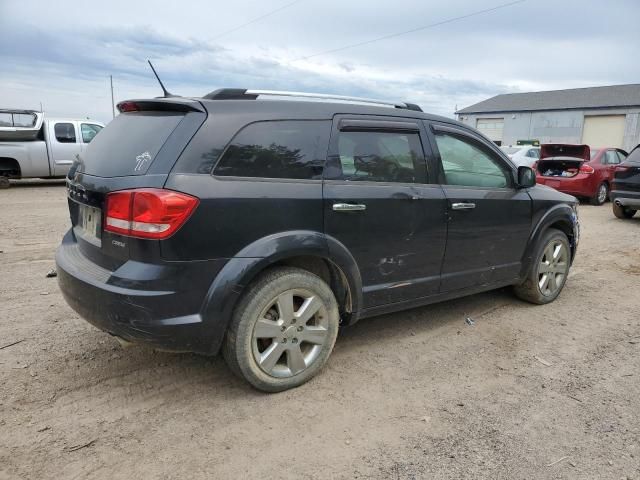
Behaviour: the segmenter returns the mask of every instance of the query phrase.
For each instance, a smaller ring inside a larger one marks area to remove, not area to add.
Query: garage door
[[[501,145],[503,136],[503,132],[504,118],[478,118],[477,121],[476,128],[482,133],[490,139],[499,145]]]
[[[614,147],[623,148],[623,141],[626,115],[603,115],[601,116],[585,116],[583,129],[582,142],[592,147]]]

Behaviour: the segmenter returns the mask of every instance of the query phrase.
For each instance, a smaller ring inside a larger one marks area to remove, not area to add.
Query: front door
[[[363,116],[335,116],[323,188],[325,233],[345,245],[357,262],[362,278],[364,308],[372,307],[412,299],[437,293],[439,287],[441,263],[446,239],[445,200],[442,187],[427,183],[430,174],[427,170],[423,148],[424,128],[418,120],[393,117]]]
[[[441,291],[446,292],[493,283],[508,282],[519,277],[522,259],[531,228],[532,205],[530,197],[526,190],[516,188],[513,168],[486,139],[468,130],[443,124],[431,123],[432,140],[436,148],[440,177],[447,200],[448,232],[445,258],[443,263]]]

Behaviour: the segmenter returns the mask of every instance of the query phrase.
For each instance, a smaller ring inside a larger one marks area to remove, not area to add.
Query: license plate
[[[77,227],[83,235],[95,239],[100,239],[101,235],[102,213],[100,209],[85,205],[80,204],[78,212],[78,222]]]

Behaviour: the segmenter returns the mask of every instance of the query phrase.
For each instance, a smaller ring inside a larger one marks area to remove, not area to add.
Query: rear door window
[[[266,121],[249,124],[237,134],[220,159],[214,170],[214,174],[220,176],[296,179],[321,179],[328,146],[328,142],[331,122],[322,120],[297,121],[283,120],[281,121]]]
[[[153,162],[156,156],[171,134],[184,118],[184,114],[180,112],[155,111],[122,113],[113,120],[94,138],[81,155],[84,172],[92,175],[110,177],[117,176],[140,175],[145,174]]]
[[[60,143],[76,143],[76,138],[75,127],[73,123],[61,122],[55,124],[54,129],[56,140]]]
[[[362,181],[396,183],[419,183],[424,182],[425,174],[425,163],[420,140],[418,133],[399,132],[347,131],[340,131],[338,139],[338,152],[340,173],[331,177],[348,181]]]
[[[620,160],[618,156],[616,151],[611,150],[607,150],[605,153],[605,162],[603,163],[611,165],[620,163]]]

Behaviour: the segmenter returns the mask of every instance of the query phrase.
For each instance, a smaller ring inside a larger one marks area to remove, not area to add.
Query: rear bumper
[[[146,343],[160,349],[211,354],[214,337],[218,334],[212,329],[209,321],[201,313],[209,286],[222,265],[218,265],[219,261],[193,262],[169,262],[165,264],[145,264],[129,261],[114,271],[107,270],[92,262],[81,252],[72,232],[68,232],[56,253],[56,260],[59,286],[66,301],[77,313],[97,328],[130,341]]]
[[[591,197],[595,195],[598,187],[597,182],[595,182],[592,174],[579,173],[574,177],[547,177],[538,175],[536,179],[537,183],[549,186],[561,192],[569,194],[578,197]]]
[[[612,201],[622,206],[638,210],[640,207],[640,192],[627,191],[619,190],[612,190],[610,196]]]

